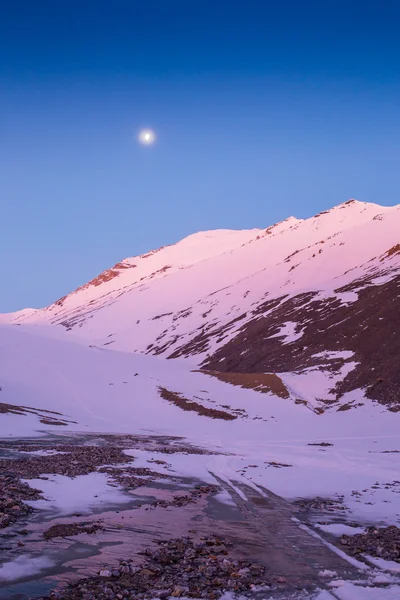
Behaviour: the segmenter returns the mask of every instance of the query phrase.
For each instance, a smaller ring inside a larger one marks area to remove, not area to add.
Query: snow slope
[[[357,411],[335,412],[319,415],[287,399],[229,385],[204,373],[192,372],[186,363],[108,350],[41,335],[38,330],[22,326],[0,326],[0,399],[3,406],[26,407],[37,412],[24,414],[0,413],[0,437],[15,437],[42,435],[42,431],[70,432],[106,432],[140,434],[163,434],[183,437],[219,454],[193,459],[188,466],[204,479],[209,480],[211,472],[230,482],[242,480],[251,485],[266,487],[285,497],[343,494],[352,516],[365,521],[400,522],[398,499],[399,487],[396,483],[400,466],[400,454],[391,451],[400,449],[400,437],[396,415],[369,403]],[[233,415],[238,408],[243,412],[234,420],[221,420],[184,410],[162,398],[159,391],[160,385],[206,407],[225,410]],[[329,441],[333,445],[326,448],[309,444]],[[273,462],[289,465],[281,468],[274,467]],[[354,497],[353,490],[358,490],[361,494]]]

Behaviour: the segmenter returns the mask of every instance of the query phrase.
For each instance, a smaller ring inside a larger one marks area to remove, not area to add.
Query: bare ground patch
[[[0,403],[0,414],[13,414],[23,416],[30,414],[32,414],[38,417],[41,423],[48,425],[66,426],[70,423],[75,423],[77,422],[68,420],[60,413],[43,409],[16,405],[5,403]],[[60,415],[58,416],[52,416],[54,415]]]
[[[225,411],[207,407],[186,398],[180,393],[171,391],[166,388],[160,386],[158,389],[161,397],[182,409],[182,410],[196,412],[197,414],[215,419],[228,420],[235,420],[237,417]]]
[[[271,392],[276,395],[282,398],[289,398],[289,393],[281,378],[275,374],[255,373],[238,373],[224,372],[205,370],[199,370],[199,372],[216,377],[218,380],[247,389],[251,389],[263,393],[267,393]]]
[[[74,536],[83,533],[89,534],[93,534],[98,531],[104,529],[100,523],[86,522],[80,522],[78,523],[73,523],[57,524],[52,526],[47,530],[43,533],[43,537],[47,540],[55,538]]]

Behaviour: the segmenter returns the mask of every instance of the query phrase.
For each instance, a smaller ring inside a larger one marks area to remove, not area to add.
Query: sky
[[[0,258],[0,313],[49,304],[120,260],[178,240],[196,231],[219,228],[263,228],[292,215],[302,219],[352,198],[390,206],[400,202],[399,142],[400,138],[400,5],[396,2],[289,1],[163,0],[39,0],[0,2]],[[149,126],[157,134],[157,143],[146,147],[137,142],[138,131]]]

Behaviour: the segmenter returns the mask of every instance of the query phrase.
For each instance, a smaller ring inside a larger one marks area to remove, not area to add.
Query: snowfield
[[[45,431],[68,432],[94,432],[130,434],[146,433],[181,436],[193,443],[222,454],[204,457],[187,457],[192,474],[209,481],[211,472],[231,481],[242,481],[269,489],[287,498],[343,495],[350,510],[348,518],[367,522],[400,523],[399,483],[390,486],[398,477],[400,466],[400,453],[387,451],[400,451],[400,435],[396,415],[370,401],[356,411],[340,411],[320,415],[291,399],[230,385],[206,374],[192,371],[185,361],[166,361],[160,358],[124,353],[75,343],[65,334],[65,340],[39,335],[35,326],[0,326],[1,386],[0,398],[4,404],[36,409],[40,414],[1,414],[0,435],[7,438],[43,435]],[[176,392],[207,407],[226,410],[229,414],[242,414],[234,420],[215,419],[184,410],[160,397],[159,386]],[[291,465],[277,469],[269,464],[276,462]],[[64,425],[55,427],[52,418],[60,419]],[[42,423],[40,418],[50,416],[50,424]],[[333,446],[307,445],[328,442]],[[56,416],[42,411],[57,411]],[[234,413],[235,409],[242,409],[243,413]]]

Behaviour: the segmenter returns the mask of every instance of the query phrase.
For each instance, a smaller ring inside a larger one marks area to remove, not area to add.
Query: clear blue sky
[[[177,240],[193,232],[204,229],[265,227],[290,215],[305,217],[351,198],[388,205],[400,202],[399,140],[400,136],[400,9],[397,2],[326,1],[122,0],[14,0],[0,3],[0,267],[1,273],[0,312],[43,306],[57,299],[119,260]],[[159,136],[156,146],[146,148],[137,144],[136,133],[143,125],[153,127]]]

